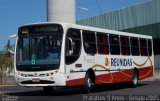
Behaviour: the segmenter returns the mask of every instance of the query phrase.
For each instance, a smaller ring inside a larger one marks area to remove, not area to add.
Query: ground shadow
[[[63,96],[72,95],[76,95],[83,94],[81,87],[71,87],[73,88],[69,87],[60,87],[62,88],[58,88],[54,89],[54,90],[51,94],[47,94],[43,92],[43,90],[30,91],[20,92],[10,93],[6,93],[6,95],[15,96]],[[120,83],[114,83],[116,84],[111,84],[103,85],[105,84],[101,85],[97,85],[91,92],[91,94],[93,93],[104,92],[118,90],[122,89],[126,89],[131,88],[128,84]],[[149,84],[146,84],[142,83],[144,84],[140,84],[136,87],[140,87],[148,85]]]
[[[128,83],[112,83],[114,84],[109,84],[105,85],[107,84],[103,85],[105,84],[101,85],[97,85],[95,89],[94,88],[93,92],[101,92],[112,91],[124,89],[132,88],[134,87],[130,87],[132,86]],[[136,88],[148,85],[149,84],[142,83],[144,84],[140,83],[142,84],[139,84]]]

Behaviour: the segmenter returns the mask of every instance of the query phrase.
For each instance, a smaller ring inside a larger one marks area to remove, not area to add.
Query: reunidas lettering
[[[111,66],[132,66],[132,59],[128,59],[116,58],[111,58]]]

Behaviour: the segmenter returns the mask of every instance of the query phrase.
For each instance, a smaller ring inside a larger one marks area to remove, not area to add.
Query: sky
[[[46,6],[46,0],[0,0],[0,50],[3,50],[4,46],[7,44],[7,40],[8,36],[12,35],[17,33],[17,30],[19,26],[30,23],[41,22],[45,22],[47,21]],[[122,8],[130,6],[141,3],[146,1],[148,0],[98,0],[98,4],[97,6],[96,0],[76,0],[76,18],[79,19],[80,19],[92,16],[99,15],[97,14],[113,11]],[[82,8],[80,7],[87,8],[87,10],[83,10],[79,8]]]

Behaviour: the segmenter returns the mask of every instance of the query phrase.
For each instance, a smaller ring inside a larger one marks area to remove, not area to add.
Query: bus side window
[[[97,53],[96,43],[95,32],[87,31],[83,31],[83,41],[84,49],[87,54],[94,55]]]
[[[125,36],[121,36],[120,38],[121,46],[121,54],[124,55],[130,55],[130,46],[129,37]]]
[[[140,48],[141,56],[147,56],[148,55],[147,52],[147,40],[145,39],[140,39]]]
[[[81,37],[80,30],[76,29],[74,29],[70,28],[67,32],[66,38],[65,51],[65,60],[66,64],[69,64],[67,65],[74,63],[79,58],[81,50]]]
[[[138,38],[132,37],[130,38],[131,44],[131,52],[133,56],[139,56],[140,55],[139,50],[139,42]]]
[[[113,55],[120,55],[120,49],[119,36],[117,35],[111,35],[110,33],[109,37],[110,47],[110,53]]]
[[[152,56],[152,40],[150,39],[148,39],[148,56]]]
[[[109,54],[109,48],[108,39],[108,35],[105,33],[97,33],[97,43],[98,53],[101,54]]]

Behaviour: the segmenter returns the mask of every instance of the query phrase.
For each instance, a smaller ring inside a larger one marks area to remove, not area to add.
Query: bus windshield
[[[43,70],[44,70],[45,66],[44,65],[48,66],[47,68],[46,66],[46,70],[48,67],[49,71],[52,67],[52,69],[58,68],[58,67],[60,63],[61,48],[62,44],[62,38],[63,32],[59,31],[48,31],[52,29],[51,27],[45,29],[45,27],[41,27],[38,29],[36,30],[40,33],[35,32],[36,28],[34,31],[35,33],[28,31],[27,34],[23,34],[23,32],[21,29],[21,33],[19,33],[17,45],[17,60],[17,68],[21,70],[24,70],[25,66],[29,66],[30,65],[38,67],[38,69]],[[29,69],[29,67],[26,68]],[[44,29],[41,29],[42,28]],[[33,29],[32,30],[33,32]]]

